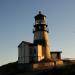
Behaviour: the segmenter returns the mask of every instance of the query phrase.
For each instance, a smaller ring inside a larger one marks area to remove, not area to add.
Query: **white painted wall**
[[[19,47],[18,48],[18,63],[29,63],[29,45],[27,44],[21,43],[23,44]]]
[[[40,60],[44,59],[43,53],[42,50],[43,52],[42,47],[41,45],[38,45],[34,47],[36,49],[33,49],[37,51],[34,51],[35,62],[36,61],[42,61]],[[36,53],[35,54],[35,52],[36,52]]]
[[[37,47],[38,50],[37,51],[38,61],[42,61],[40,60],[44,59],[44,57],[42,53],[43,53],[42,50],[43,52],[42,47],[43,46],[39,45]]]
[[[23,63],[29,63],[29,45],[27,45],[24,47],[25,51],[24,49],[25,53],[24,51],[25,55],[24,53],[25,61],[24,59],[25,62]]]

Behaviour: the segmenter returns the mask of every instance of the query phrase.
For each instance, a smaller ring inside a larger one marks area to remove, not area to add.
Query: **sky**
[[[22,41],[26,41],[33,42],[33,35],[32,31],[34,23],[34,16],[38,14],[39,11],[43,12],[41,13],[45,15],[46,15],[47,19],[46,20],[48,25],[49,31],[49,47],[50,47],[52,51],[62,51],[62,58],[75,58],[75,0],[0,0],[0,65],[6,64],[10,62],[14,62],[18,60],[18,46],[21,42]]]

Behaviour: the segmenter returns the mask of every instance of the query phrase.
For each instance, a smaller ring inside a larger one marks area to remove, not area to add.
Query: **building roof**
[[[21,43],[27,44],[33,46],[33,43],[25,41],[23,41],[17,46],[19,47],[23,44]]]
[[[62,53],[62,51],[51,51],[51,53]]]

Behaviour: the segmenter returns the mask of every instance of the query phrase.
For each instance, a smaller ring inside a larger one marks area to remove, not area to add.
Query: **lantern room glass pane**
[[[35,24],[46,24],[46,21],[44,20],[37,20],[36,19]]]

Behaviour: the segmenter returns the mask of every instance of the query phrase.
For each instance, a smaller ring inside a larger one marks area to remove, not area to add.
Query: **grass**
[[[4,65],[0,67],[0,75],[74,75],[75,73],[75,64],[74,63],[68,64],[64,66],[60,67],[55,67],[51,69],[49,69],[38,71],[30,71],[20,70],[19,71],[17,62],[12,62],[14,63],[11,63]]]

